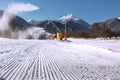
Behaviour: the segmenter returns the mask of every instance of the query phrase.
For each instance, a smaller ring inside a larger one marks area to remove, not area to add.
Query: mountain
[[[66,15],[68,16],[64,16],[60,18],[61,22],[65,23],[63,22],[67,21],[67,22],[71,21],[75,23],[77,23],[84,26],[89,27],[91,25],[89,24],[83,20],[78,18],[77,18],[71,14]]]
[[[35,25],[39,24],[40,21],[32,20],[34,19],[29,19],[27,22],[33,25]]]
[[[117,18],[120,19],[120,17]]]
[[[106,37],[112,36],[110,37],[115,36],[119,36],[120,34],[120,19],[116,18],[111,18],[113,19],[109,19],[104,22],[99,22],[95,23],[92,25],[91,25],[90,29],[93,33],[94,31],[94,35],[95,33],[97,37],[98,35],[96,34],[99,34],[102,38],[103,36]]]
[[[98,29],[96,28],[106,29],[110,29],[112,31],[116,32],[120,32],[120,19],[116,18],[111,18],[113,19],[109,19],[104,22],[102,22],[94,23],[91,27],[91,29],[96,29],[94,28]]]
[[[105,26],[113,31],[118,32],[120,32],[120,19],[116,18],[111,18],[113,19],[110,19],[104,22],[104,24]]]
[[[90,24],[89,24],[83,20],[75,17],[71,14],[66,15],[68,16],[64,16],[60,18],[57,20],[51,20],[39,21],[29,20],[28,22],[32,24],[32,25],[36,25],[36,26],[44,28],[45,30],[51,33],[55,33],[59,31],[60,31],[64,32],[65,26],[65,20],[67,20],[66,25],[67,31],[88,31],[89,29]]]
[[[50,20],[47,20],[39,22],[36,26],[43,28],[48,32],[53,33],[57,34],[55,33],[59,31],[64,31],[64,25],[57,21]],[[67,29],[68,29],[68,28],[67,27]]]
[[[94,37],[107,37],[120,36],[120,18],[115,18],[109,19],[103,22],[97,22],[91,25],[89,24],[85,21],[81,19],[77,18],[71,14],[69,14],[66,16],[64,16],[56,20],[49,20],[39,21],[31,20],[33,19],[28,20],[28,22],[23,19],[20,17],[16,15],[9,12],[6,12],[2,10],[0,10],[0,28],[1,29],[5,27],[6,26],[12,28],[8,31],[4,31],[5,35],[5,36],[9,37],[10,35],[8,34],[12,34],[14,33],[9,33],[11,32],[15,32],[14,34],[17,34],[15,36],[16,38],[19,34],[18,30],[19,31],[25,31],[21,34],[24,35],[24,32],[26,32],[30,37],[34,38],[33,35],[33,34],[37,35],[38,32],[39,35],[37,36],[39,37],[40,34],[44,34],[43,33],[39,33],[41,30],[39,29],[43,28],[44,30],[42,31],[47,32],[45,31],[52,33],[52,34],[56,34],[58,32],[64,32],[65,28],[65,24],[66,22],[66,27],[67,31],[71,38],[72,37],[87,37],[85,38]],[[33,30],[32,26],[37,26],[37,28]],[[0,35],[0,36],[4,34],[3,33],[0,29]],[[3,25],[8,21],[8,25]],[[30,32],[28,34],[27,32],[28,28]],[[4,17],[6,19],[2,20],[1,18],[3,18]],[[36,34],[36,29],[37,31],[37,32]],[[3,16],[6,15],[8,16]],[[4,23],[2,23],[3,21]],[[29,29],[30,28],[32,29]]]

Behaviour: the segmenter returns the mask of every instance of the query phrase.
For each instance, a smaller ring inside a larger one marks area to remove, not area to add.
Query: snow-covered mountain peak
[[[117,18],[120,19],[120,17]]]
[[[78,18],[77,18],[71,14],[69,14],[67,15],[62,17],[59,19],[64,21],[65,20],[75,20],[76,21],[80,19]]]
[[[40,22],[32,19],[30,19],[26,21],[33,25],[36,25]]]
[[[27,20],[27,22],[34,22],[36,21],[32,19],[28,19],[30,20]]]
[[[90,25],[88,23],[81,19],[76,17],[71,14],[69,14],[67,15],[62,17],[59,19],[63,24],[67,19],[67,22],[71,21],[75,23],[89,27]]]

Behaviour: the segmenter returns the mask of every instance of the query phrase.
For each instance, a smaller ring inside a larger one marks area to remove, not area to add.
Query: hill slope
[[[116,36],[120,36],[120,19],[116,18],[111,18],[113,19],[109,19],[104,22],[101,22],[95,23],[90,27],[90,31],[91,29],[95,34],[99,34],[101,35],[96,35],[97,37],[101,37],[99,36],[103,37],[107,37]]]

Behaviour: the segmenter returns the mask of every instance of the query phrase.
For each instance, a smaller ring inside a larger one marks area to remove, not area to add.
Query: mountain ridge
[[[55,20],[51,20],[37,21],[35,23],[35,20],[27,21],[30,23],[36,26],[41,27],[48,31],[53,32],[57,33],[55,32],[59,31],[56,29],[59,28],[63,33],[64,31],[65,25],[66,23],[66,27],[68,31],[74,31],[72,30],[77,31],[88,31],[89,28],[87,28],[91,25],[89,24],[83,20],[75,17],[71,14],[66,15],[68,16],[64,16],[60,18]]]
[[[65,29],[65,23],[66,25],[67,33],[74,36],[72,36],[73,38],[76,34],[76,37],[80,37],[80,36],[84,37],[85,36],[89,37],[93,37],[94,34],[94,37],[103,37],[116,36],[120,36],[120,19],[118,18],[112,18],[107,20],[103,22],[96,22],[91,25],[85,21],[72,15],[73,14],[69,14],[67,15],[55,20],[50,20],[38,21],[30,19],[28,22],[26,21],[22,18],[16,15],[13,16],[16,16],[12,18],[10,22],[10,27],[12,28],[12,32],[17,31],[15,32],[19,31],[23,31],[29,29],[27,28],[35,27],[42,28],[47,32],[54,34],[55,34],[60,31],[64,33]],[[5,11],[1,10],[0,11],[0,19],[3,15],[3,12]],[[6,34],[9,32],[5,33]],[[0,33],[1,35],[1,31]]]

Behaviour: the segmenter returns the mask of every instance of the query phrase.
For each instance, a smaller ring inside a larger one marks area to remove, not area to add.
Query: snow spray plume
[[[18,39],[50,39],[48,38],[53,37],[56,35],[48,33],[42,28],[38,28],[40,27],[33,26],[33,27],[27,29],[23,31],[19,31],[12,33],[15,34],[11,37],[13,38]]]
[[[12,29],[11,31],[11,27],[10,24],[11,20],[16,16],[10,13],[18,14],[20,12],[27,12],[36,10],[40,9],[36,6],[28,3],[16,3],[8,5],[8,7],[4,12],[1,18],[0,19],[0,35],[1,37],[5,37],[10,38],[12,36],[11,33]]]
[[[11,33],[10,22],[13,18],[15,16],[13,14],[9,13],[6,11],[4,11],[2,16],[0,20],[0,35],[1,37],[5,37],[10,38],[11,37]]]
[[[2,33],[1,33],[3,37],[11,38],[22,39],[26,39],[24,38],[31,39],[47,39],[51,37],[52,35],[52,37],[55,35],[45,32],[45,30],[44,30],[41,28],[39,28],[34,26],[30,28],[25,29],[27,30],[21,31],[22,30],[12,32],[11,26],[12,27],[11,25],[10,27],[10,23],[13,18],[15,18],[15,15],[9,13],[19,14],[17,13],[23,12],[27,12],[36,10],[40,9],[36,6],[28,3],[16,3],[8,5],[8,7],[4,13],[1,19],[0,20],[1,24],[0,22],[0,30],[2,30]]]
[[[51,34],[47,32],[42,28],[34,27],[30,28],[27,30],[28,35],[27,38],[29,39],[33,38],[31,39],[50,39],[50,37],[54,37],[56,35],[52,34]]]

